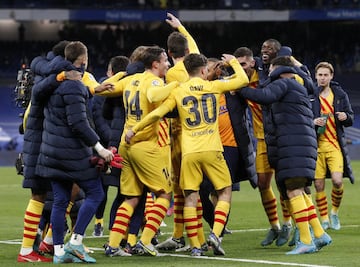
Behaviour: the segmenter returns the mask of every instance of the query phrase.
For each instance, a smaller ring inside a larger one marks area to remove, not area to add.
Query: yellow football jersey
[[[252,121],[254,136],[258,139],[264,139],[264,135],[263,118],[261,105],[253,101],[249,100],[247,100],[248,106],[250,107],[252,114]],[[250,78],[250,80],[249,87],[252,88],[256,89],[258,86],[259,82],[259,78],[258,74],[255,70],[254,72]]]
[[[96,87],[100,85],[99,84],[96,80],[94,76],[90,73],[86,71],[85,71],[82,78],[82,82],[83,82],[85,86],[87,86],[91,94],[94,94],[95,90]]]
[[[167,100],[157,109],[150,114],[132,129],[136,132],[141,129],[145,129],[148,125],[157,120],[165,114],[177,107],[182,125],[182,138],[181,143],[182,155],[189,153],[204,151],[223,151],[223,147],[220,139],[218,118],[219,114],[219,100],[220,94],[224,92],[238,89],[247,85],[249,81],[244,71],[236,59],[232,59],[230,63],[236,74],[233,79],[229,79],[210,81],[204,80],[199,77],[195,77],[186,82],[179,85],[179,87],[172,91]],[[139,134],[137,133],[134,138]]]
[[[337,138],[336,125],[334,115],[334,108],[333,104],[334,100],[334,95],[332,91],[330,89],[330,94],[325,98],[321,96],[318,98],[320,98],[321,108],[321,114],[329,116],[326,122],[326,128],[324,133],[319,135],[318,140],[318,152],[328,152],[336,150],[340,151],[341,149]]]
[[[173,81],[184,82],[188,80],[189,76],[185,68],[183,61],[178,61],[174,66],[169,69],[166,75],[166,82],[168,83]],[[178,29],[180,33],[182,33],[186,38],[188,42],[189,52],[190,53],[200,54],[200,52],[194,39],[193,38],[182,25]]]

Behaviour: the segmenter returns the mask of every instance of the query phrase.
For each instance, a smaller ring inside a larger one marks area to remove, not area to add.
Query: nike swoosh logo
[[[22,259],[28,262],[40,262],[42,261],[38,258],[36,261],[34,260],[23,257]]]

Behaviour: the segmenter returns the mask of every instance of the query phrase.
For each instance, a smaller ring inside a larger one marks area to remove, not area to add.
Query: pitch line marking
[[[197,259],[211,260],[226,261],[238,262],[255,263],[260,264],[279,265],[288,266],[309,267],[334,267],[336,266],[322,265],[306,264],[298,263],[284,262],[280,262],[264,260],[254,260],[248,259],[234,258],[230,258],[212,257],[204,256],[194,257],[189,255],[171,254],[163,254],[161,252],[159,256],[166,256],[179,257]]]

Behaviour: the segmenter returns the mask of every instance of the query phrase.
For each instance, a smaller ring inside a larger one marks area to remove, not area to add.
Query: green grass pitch
[[[197,258],[189,257],[188,253],[174,253],[156,257],[145,257],[139,256],[110,258],[105,256],[102,246],[107,240],[108,231],[104,230],[106,236],[99,238],[90,237],[93,229],[93,222],[89,225],[84,242],[88,247],[94,248],[94,256],[97,260],[96,266],[125,266],[129,267],[142,266],[150,267],[155,266],[177,267],[192,266],[204,266],[208,267],[217,266],[317,266],[360,266],[360,250],[359,246],[360,230],[360,186],[358,180],[354,185],[350,184],[349,179],[344,179],[345,192],[339,215],[342,227],[340,231],[328,230],[333,240],[331,245],[314,254],[290,256],[284,254],[291,249],[286,245],[277,248],[275,244],[264,248],[259,245],[265,235],[268,227],[267,219],[261,204],[258,191],[251,188],[248,182],[241,183],[241,191],[233,193],[232,207],[228,226],[234,233],[225,236],[223,240],[223,247],[227,253],[225,257],[214,256],[211,251],[206,253],[205,257]],[[52,263],[17,263],[16,259],[19,252],[22,235],[23,219],[23,214],[30,196],[30,191],[21,187],[22,176],[17,175],[13,167],[0,167],[0,266],[52,266]],[[172,217],[165,217],[166,227],[161,227],[162,234],[159,238],[161,242],[170,236],[172,231]],[[359,179],[360,169],[360,161],[353,161],[352,165],[357,179]],[[327,179],[326,188],[329,197],[331,186],[330,181]],[[106,208],[105,224],[108,224],[109,203]],[[109,199],[111,202],[116,191],[111,188]],[[204,221],[206,236],[209,232],[209,228]],[[328,196],[328,203],[332,202]]]

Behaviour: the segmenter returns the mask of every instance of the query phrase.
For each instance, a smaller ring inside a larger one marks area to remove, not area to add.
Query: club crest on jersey
[[[153,80],[152,82],[152,86],[160,86],[160,82],[157,80]]]
[[[132,82],[133,87],[134,86],[138,86],[140,82],[139,80],[135,80],[133,81]]]
[[[222,161],[224,158],[222,153],[219,153],[216,155],[217,159],[217,160]]]

